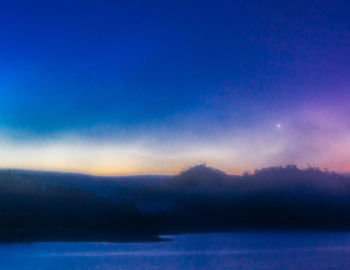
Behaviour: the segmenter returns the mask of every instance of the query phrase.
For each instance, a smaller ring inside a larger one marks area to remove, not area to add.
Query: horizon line
[[[209,166],[203,163],[201,164],[197,164],[192,166],[188,166],[176,173],[126,173],[112,174],[94,173],[86,171],[76,170],[64,170],[32,168],[8,167],[0,167],[0,171],[16,171],[34,173],[51,173],[62,174],[81,175],[95,177],[105,177],[109,178],[118,177],[122,177],[145,176],[175,176],[180,174],[183,172],[195,167],[202,166],[206,166],[204,167],[210,168],[221,171],[227,175],[238,176],[242,176],[246,173],[250,174],[254,174],[255,171],[264,169],[273,168],[285,168],[289,166],[294,166],[298,169],[305,170],[309,168],[318,169],[323,172],[327,172],[339,174],[344,175],[350,174],[350,171],[345,171],[343,172],[325,169],[321,169],[320,167],[308,166],[304,168],[299,168],[301,167],[294,164],[280,165],[268,166],[254,169],[253,171],[246,170],[241,173],[237,174],[233,174],[217,168],[213,166]]]

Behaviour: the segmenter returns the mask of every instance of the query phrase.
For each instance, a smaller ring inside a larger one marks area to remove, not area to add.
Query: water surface
[[[264,269],[272,270],[277,269],[319,270],[326,269],[349,269],[350,261],[350,233],[317,233],[295,232],[247,232],[243,233],[197,234],[166,236],[172,241],[141,243],[73,243],[69,242],[58,243],[0,244],[0,269],[50,269],[55,270],[62,269],[66,270],[77,269],[127,269],[136,270],[155,269],[210,270],[243,269],[247,270]]]

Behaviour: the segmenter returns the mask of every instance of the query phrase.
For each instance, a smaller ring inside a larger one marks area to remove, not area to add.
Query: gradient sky
[[[272,165],[296,164],[302,167],[309,165],[339,171],[350,171],[350,1],[188,1],[24,1],[2,0],[0,7],[0,167],[73,171],[104,174],[175,173],[184,168],[203,162],[232,174]]]

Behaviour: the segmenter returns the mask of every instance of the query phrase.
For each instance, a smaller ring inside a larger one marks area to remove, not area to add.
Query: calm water
[[[266,269],[270,270],[279,269],[308,270],[315,269],[319,270],[326,269],[350,269],[350,233],[293,233],[289,232],[269,233],[251,233],[207,234],[198,234],[171,236],[172,241],[152,243],[44,243],[22,244],[6,244],[0,245],[0,269],[62,269],[66,270],[75,269],[129,269],[133,270],[158,269],[179,269],[183,270],[196,269],[204,270],[227,269]]]

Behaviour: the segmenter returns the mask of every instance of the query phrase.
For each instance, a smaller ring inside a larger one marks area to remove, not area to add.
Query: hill
[[[302,170],[292,165],[284,167],[274,167],[257,170],[252,174],[236,175],[229,175],[216,169],[202,165],[198,165],[173,176],[139,176],[103,177],[75,174],[10,170],[0,171],[0,240],[23,239],[107,239],[111,240],[150,239],[162,233],[172,233],[210,231],[225,231],[241,229],[285,229],[350,230],[350,179],[346,176],[313,168]]]
[[[74,240],[107,240],[116,239],[120,240],[145,239],[153,239],[156,234],[155,227],[151,220],[143,214],[133,204],[117,204],[107,198],[97,196],[74,187],[68,188],[63,185],[58,185],[50,182],[44,183],[32,173],[27,173],[22,174],[17,171],[1,171],[0,176],[0,241],[61,240],[65,239]]]

